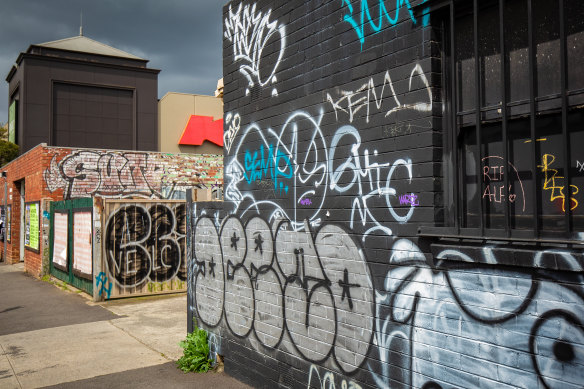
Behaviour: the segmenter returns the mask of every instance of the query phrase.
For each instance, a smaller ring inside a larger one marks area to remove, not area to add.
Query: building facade
[[[584,53],[584,2],[573,0],[555,2],[524,0],[462,2],[454,0],[278,2],[237,0],[226,4],[223,15],[224,53],[225,203],[193,206],[190,308],[198,324],[209,331],[212,349],[225,358],[225,371],[260,388],[580,388],[584,380],[584,172],[580,145],[584,145],[583,72],[579,63]]]
[[[158,105],[159,119],[158,145],[161,152],[178,153],[223,155],[222,145],[223,129],[222,123],[223,115],[223,104],[221,99],[211,96],[169,92],[160,99]],[[216,128],[216,132],[222,144],[218,144],[217,139],[207,134],[212,127]],[[188,139],[189,134],[196,138],[194,142]]]
[[[45,143],[52,146],[75,147],[89,147],[157,151],[157,82],[159,70],[147,67],[147,60],[114,48],[80,35],[62,40],[32,45],[25,52],[21,53],[6,79],[9,84],[10,130],[9,139],[20,146],[20,154],[25,153],[40,143]]]

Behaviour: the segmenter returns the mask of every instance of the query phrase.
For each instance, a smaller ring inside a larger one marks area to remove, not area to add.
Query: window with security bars
[[[426,12],[431,11],[433,26],[441,37],[442,53],[442,88],[444,93],[445,173],[448,189],[445,198],[445,225],[452,236],[581,243],[584,230],[584,67],[584,0],[495,0],[445,1],[425,2]]]

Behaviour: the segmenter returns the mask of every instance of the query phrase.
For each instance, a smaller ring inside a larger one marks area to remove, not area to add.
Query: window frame
[[[537,79],[534,16],[534,0],[522,0],[527,2],[529,90],[529,129],[531,144],[533,182],[531,190],[527,195],[533,197],[531,213],[534,220],[532,229],[514,229],[511,225],[509,200],[504,202],[504,229],[486,228],[482,196],[475,196],[479,212],[479,226],[475,228],[464,227],[463,206],[466,200],[461,192],[464,184],[461,157],[463,150],[459,138],[462,127],[458,117],[469,112],[459,112],[457,88],[459,84],[457,77],[455,22],[457,18],[458,7],[471,8],[473,23],[473,42],[475,99],[474,108],[470,113],[474,115],[474,129],[477,141],[476,166],[481,166],[483,141],[481,116],[484,111],[496,109],[500,110],[501,135],[504,163],[509,163],[509,148],[508,125],[510,121],[510,105],[508,100],[510,72],[505,59],[505,4],[507,0],[491,0],[489,4],[497,7],[499,24],[499,45],[501,73],[500,104],[484,108],[481,103],[481,79],[478,40],[479,0],[464,1],[458,0],[431,0],[414,7],[414,12],[419,15],[430,13],[432,17],[431,27],[436,30],[440,40],[442,96],[444,106],[442,122],[444,133],[443,179],[444,183],[444,214],[441,226],[423,226],[418,229],[418,236],[477,240],[518,241],[555,244],[584,245],[581,232],[574,231],[571,206],[572,193],[569,189],[565,191],[564,231],[542,230],[540,220],[543,214],[539,194],[541,187],[538,171],[536,136],[536,119],[545,109],[537,110],[537,104],[544,99],[536,96]],[[568,62],[565,7],[564,0],[559,0],[559,31],[561,92],[559,98],[562,105],[555,110],[561,115],[562,131],[563,173],[567,188],[571,185],[568,119]],[[509,188],[508,174],[504,174],[504,188]],[[483,190],[481,182],[477,176],[477,185]]]

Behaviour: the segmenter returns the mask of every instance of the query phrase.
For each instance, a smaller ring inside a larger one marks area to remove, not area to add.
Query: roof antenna
[[[83,15],[81,10],[80,19],[80,26],[79,35],[82,36],[83,36]]]

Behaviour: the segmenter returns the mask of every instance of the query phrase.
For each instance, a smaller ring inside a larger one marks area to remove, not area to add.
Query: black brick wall
[[[442,200],[449,181],[442,178],[443,149],[441,67],[438,32],[424,16],[411,17],[408,9],[419,1],[333,1],[232,1],[224,7],[225,204],[220,212],[200,205],[193,215],[192,310],[199,323],[211,332],[213,349],[225,357],[227,372],[257,387],[305,388],[412,387],[432,388],[487,387],[577,387],[583,381],[581,352],[584,342],[581,321],[583,306],[581,250],[526,247],[514,260],[517,245],[448,242],[419,237],[418,227],[442,225]],[[363,36],[358,35],[362,10],[369,11],[373,22],[364,17]],[[380,9],[388,11],[379,18]]]

